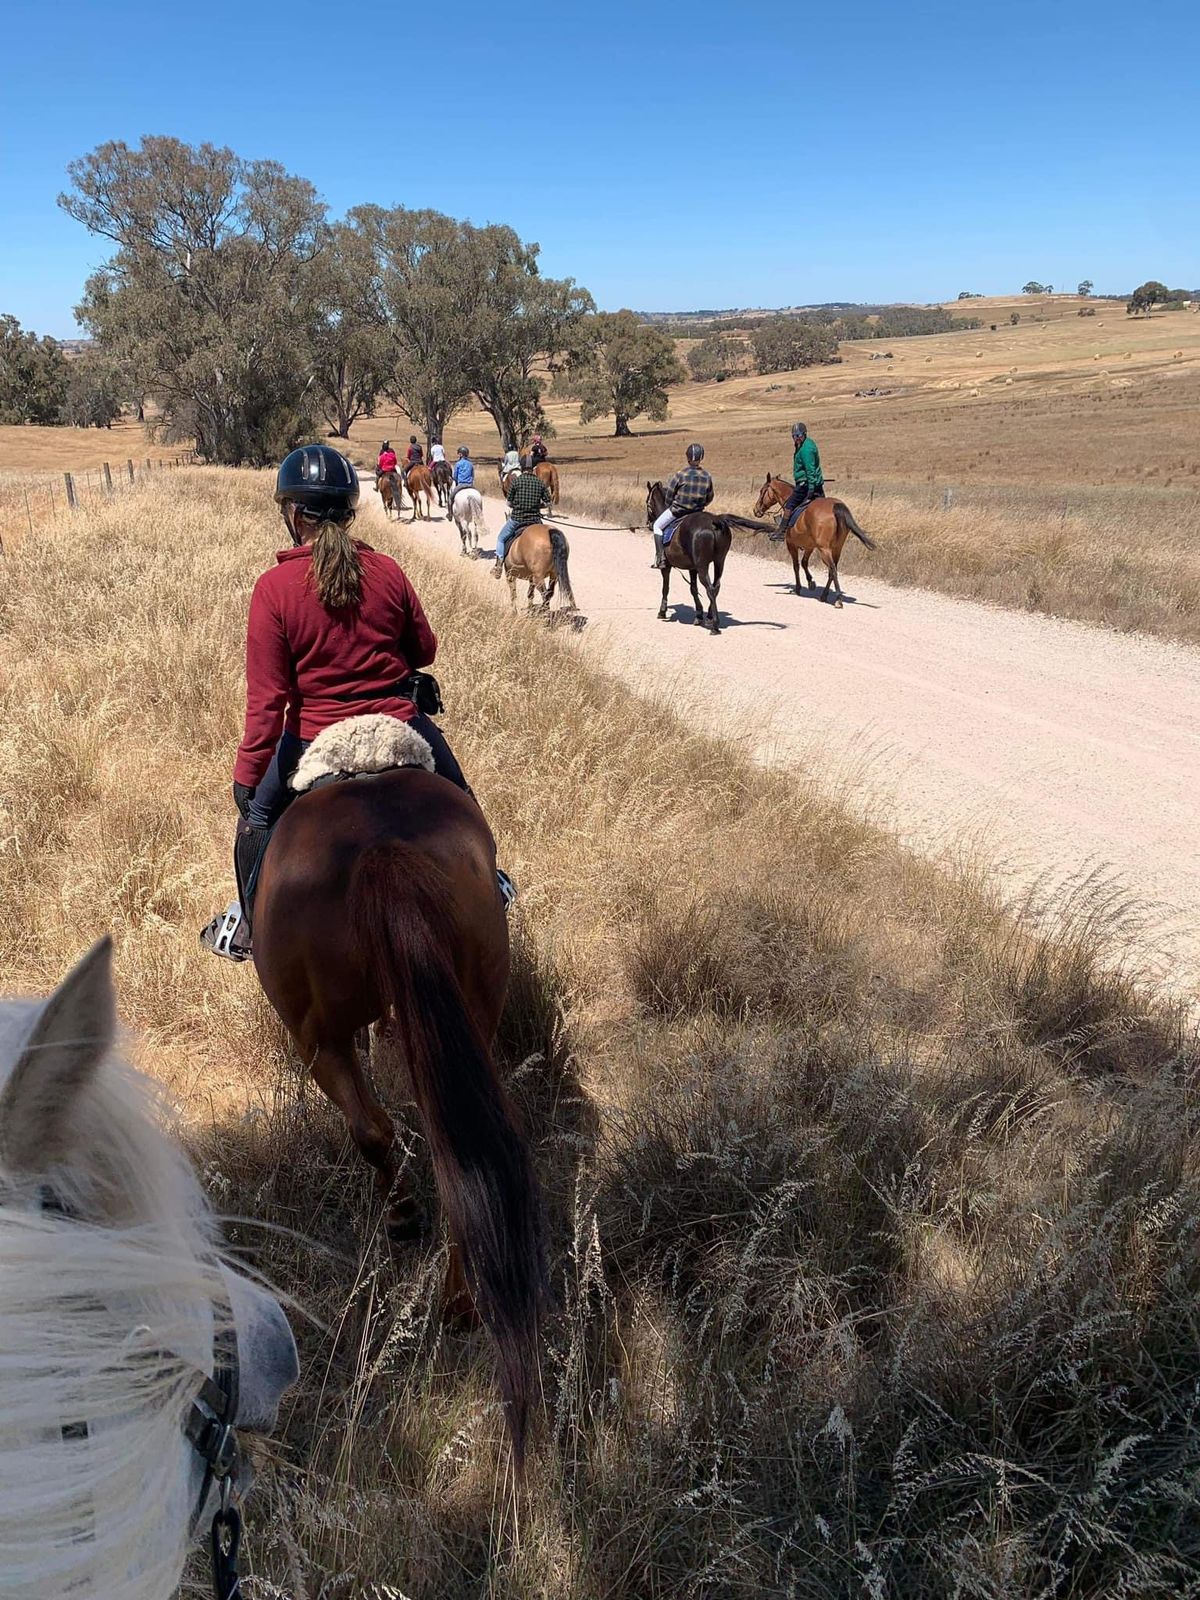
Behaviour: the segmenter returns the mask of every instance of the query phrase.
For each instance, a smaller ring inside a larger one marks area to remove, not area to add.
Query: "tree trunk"
[[[632,437],[631,431],[629,427],[629,420],[627,416],[618,413],[616,417],[614,433],[614,437]]]

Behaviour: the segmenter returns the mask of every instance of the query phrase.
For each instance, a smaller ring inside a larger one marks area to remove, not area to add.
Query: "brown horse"
[[[356,1051],[356,1036],[379,1022],[404,1061],[427,1136],[439,1198],[451,1236],[451,1269],[446,1288],[453,1305],[467,1287],[498,1351],[498,1374],[516,1459],[520,1465],[538,1369],[538,1331],[544,1291],[541,1208],[527,1144],[518,1128],[490,1053],[509,977],[509,947],[505,915],[496,882],[494,839],[474,799],[438,775],[416,768],[336,784],[299,796],[276,826],[259,877],[254,920],[254,960],[262,985],[318,1085],[339,1108],[363,1157],[375,1169],[391,1234],[411,1237],[416,1205],[398,1173],[394,1128]]]
[[[822,497],[809,502],[795,519],[786,533],[787,548],[792,557],[796,593],[801,594],[800,569],[802,564],[810,591],[816,587],[808,563],[814,551],[820,555],[827,569],[827,581],[820,597],[823,602],[828,599],[831,583],[835,591],[834,607],[842,609],[842,592],[838,576],[838,564],[847,535],[853,533],[870,551],[877,548],[875,541],[860,527],[844,502],[830,497]],[[768,473],[754,509],[755,517],[761,517],[773,505],[783,506],[792,492],[792,485]],[[771,535],[776,541],[785,536],[776,530]]]
[[[540,524],[533,524],[520,530],[508,545],[504,565],[512,606],[516,608],[516,585],[518,580],[525,580],[529,583],[528,604],[532,610],[535,588],[542,597],[542,614],[547,614],[556,587],[560,590],[561,608],[574,611],[576,607],[568,572],[569,545],[565,537],[559,529]]]
[[[770,531],[770,525],[741,517],[700,511],[684,516],[675,524],[671,540],[665,547],[662,574],[662,597],[658,618],[663,621],[667,614],[670,575],[674,567],[689,575],[696,625],[707,626],[714,635],[720,633],[720,618],[717,602],[725,561],[732,544],[732,530],[737,527],[753,531]],[[667,505],[666,492],[661,482],[647,483],[646,518],[650,529]],[[701,607],[697,581],[703,584],[708,600],[707,611]]]
[[[400,477],[398,472],[383,474],[376,473],[376,488],[380,497],[387,517],[394,511],[398,520],[402,507],[402,493]]]
[[[444,508],[448,505],[453,480],[451,468],[448,462],[442,460],[431,463],[430,470],[433,486],[435,490],[439,507]]]
[[[412,504],[413,514],[409,521],[415,521],[420,516],[429,521],[431,517],[432,489],[432,478],[429,467],[423,464],[415,464],[408,471],[405,482]],[[420,510],[419,499],[424,498],[424,513]]]
[[[545,485],[550,489],[552,505],[559,505],[559,474],[556,466],[550,462],[541,462],[534,469],[534,475]]]

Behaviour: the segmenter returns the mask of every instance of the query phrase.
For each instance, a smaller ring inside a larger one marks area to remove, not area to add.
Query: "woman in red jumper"
[[[402,680],[434,660],[438,643],[416,594],[398,563],[349,535],[359,497],[358,479],[350,461],[329,446],[315,445],[293,451],[280,466],[275,495],[292,541],[256,583],[250,604],[246,658],[247,687],[245,728],[234,768],[233,796],[240,813],[234,862],[241,898],[204,930],[201,942],[217,953],[241,961],[250,954],[250,914],[254,883],[273,826],[294,796],[288,782],[309,742],[326,727],[357,714],[383,713],[407,722],[431,745],[436,772],[470,793],[454,754],[439,727],[409,699]]]

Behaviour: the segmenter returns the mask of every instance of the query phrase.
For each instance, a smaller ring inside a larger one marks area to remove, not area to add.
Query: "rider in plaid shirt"
[[[681,518],[695,512],[704,510],[713,499],[714,487],[711,475],[699,465],[704,455],[703,446],[697,443],[688,446],[687,453],[688,466],[671,477],[665,488],[667,507],[657,519],[653,528],[655,551],[655,567],[662,568],[666,560],[664,548],[676,522]]]
[[[502,571],[508,544],[520,529],[541,522],[543,508],[552,504],[551,490],[527,467],[523,467],[518,476],[513,479],[506,494],[511,513],[497,539],[494,576],[498,578]]]

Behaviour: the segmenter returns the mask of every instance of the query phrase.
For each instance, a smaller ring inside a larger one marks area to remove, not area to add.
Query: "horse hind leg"
[[[352,1038],[346,1041],[320,1044],[312,1058],[310,1069],[315,1082],[344,1116],[353,1142],[375,1173],[378,1191],[385,1207],[385,1228],[393,1241],[415,1238],[419,1230],[419,1214],[408,1184],[400,1180],[393,1121],[378,1100],[366,1076]]]
[[[691,592],[694,606],[694,624],[701,626],[706,626],[704,611],[701,606],[699,595],[697,570],[693,567],[689,575]]]

